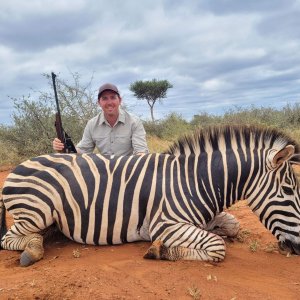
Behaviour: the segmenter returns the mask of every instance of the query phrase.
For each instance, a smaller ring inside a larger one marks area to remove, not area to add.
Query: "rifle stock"
[[[56,117],[55,122],[55,126],[58,140],[59,139],[64,145],[64,149],[60,152],[67,153],[77,153],[76,149],[72,141],[70,136],[65,132],[63,128],[62,123],[59,105],[55,80],[56,76],[52,71],[51,76],[52,74],[52,79],[54,92],[57,109]]]

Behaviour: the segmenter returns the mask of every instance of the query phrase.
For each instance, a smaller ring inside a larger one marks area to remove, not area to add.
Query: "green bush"
[[[191,131],[191,126],[181,115],[174,113],[170,113],[170,114],[166,116],[166,118],[156,121],[152,122],[150,121],[144,122],[144,126],[146,131],[149,136],[153,135],[165,140],[171,141],[177,139],[178,137],[183,135]]]
[[[0,126],[0,158],[1,156],[0,166],[11,165],[15,165],[23,160],[22,159],[19,155],[18,150],[19,149],[16,149],[15,145],[13,142],[9,142],[8,138],[11,134],[13,130],[13,129],[8,127],[2,126]]]
[[[195,115],[194,115],[192,120],[191,120],[190,124],[192,127],[193,128],[203,128],[220,124],[222,121],[222,117],[213,115],[209,115],[208,113],[203,113]]]
[[[13,149],[13,154],[8,153],[1,155],[1,164],[8,160],[8,156],[17,157],[20,161],[36,156],[53,152],[52,145],[52,140],[56,137],[55,122],[56,105],[54,97],[53,87],[49,75],[44,75],[49,81],[50,88],[49,92],[36,92],[32,95],[18,99],[13,99],[15,110],[13,114],[14,125],[10,127],[0,127],[0,139],[3,151]],[[98,113],[99,109],[93,91],[90,90],[90,83],[84,86],[79,82],[80,76],[76,74],[72,74],[74,82],[71,84],[58,79],[56,83],[60,107],[62,122],[65,130],[72,139],[75,144],[80,140],[87,121]]]
[[[152,152],[164,152],[173,141],[197,128],[203,128],[210,126],[230,124],[243,125],[257,125],[277,128],[284,131],[300,143],[300,104],[288,105],[279,110],[269,107],[259,107],[252,106],[248,108],[234,107],[220,116],[204,113],[194,115],[191,121],[187,121],[179,114],[171,113],[161,120],[144,122],[149,147]],[[29,158],[47,153],[52,153],[52,141],[56,135],[54,124],[56,109],[52,84],[49,76],[45,75],[49,81],[50,89],[47,93],[43,92],[19,99],[14,99],[15,108],[12,126],[0,126],[0,165],[15,164]],[[77,73],[73,74],[74,83],[70,84],[61,80],[57,79],[57,87],[64,130],[71,136],[75,145],[81,138],[86,122],[99,112],[99,108],[95,100],[95,93],[90,88],[90,83],[83,85],[79,82],[80,77]]]

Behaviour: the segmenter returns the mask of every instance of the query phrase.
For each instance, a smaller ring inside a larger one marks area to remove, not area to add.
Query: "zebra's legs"
[[[240,226],[239,221],[231,214],[226,212],[222,212],[215,216],[215,218],[205,225],[203,229],[218,235],[221,236],[232,237],[236,237],[240,228]]]
[[[192,260],[213,261],[217,262],[223,260],[225,256],[225,249],[226,249],[224,240],[219,236],[198,227],[192,224],[180,223],[171,225],[169,224],[162,224],[159,227],[160,234],[152,233],[151,236],[153,243],[144,256],[144,258],[154,259],[175,260]]]
[[[20,260],[20,265],[25,267],[30,265],[42,259],[44,253],[43,242],[43,237],[37,233],[33,233],[26,235],[19,234],[14,224],[12,227],[1,240],[1,248],[9,250],[24,250],[21,255]]]
[[[222,212],[204,226],[199,227],[199,231],[196,240],[198,244],[195,243],[195,239],[193,242],[187,243],[196,234],[192,234],[190,238],[182,243],[185,235],[182,236],[179,240],[180,242],[176,241],[173,245],[169,247],[164,243],[163,236],[153,242],[153,243],[146,253],[144,258],[156,259],[175,260],[183,259],[188,260],[220,261],[225,258],[225,244],[221,236],[225,237],[233,237],[237,236],[240,226],[239,221],[232,215],[226,212]],[[189,232],[194,226],[189,224],[190,228],[186,231]],[[201,236],[202,241],[198,240]],[[177,237],[174,234],[172,238]],[[166,232],[170,232],[169,228]],[[187,247],[183,247],[184,243]],[[208,240],[205,242],[204,242],[206,238]],[[203,249],[198,249],[200,247]]]

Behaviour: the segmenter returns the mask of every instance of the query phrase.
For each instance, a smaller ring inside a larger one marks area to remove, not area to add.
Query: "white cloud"
[[[215,79],[208,80],[203,82],[202,87],[203,90],[210,91],[214,91],[221,90],[225,89],[230,86],[229,83],[228,83],[223,80],[215,78]]]
[[[47,0],[30,0],[24,1],[16,0],[4,1],[6,0],[1,0],[1,9],[0,18],[1,20],[6,19],[12,19],[10,18],[16,19],[25,18],[29,16],[36,15],[46,15],[58,13],[61,14],[65,13],[69,13],[73,11],[77,11],[84,8],[87,2],[84,0],[72,0],[71,2],[68,0],[61,0],[57,1]]]
[[[69,77],[69,70],[80,73],[83,78],[89,78],[94,71],[95,90],[103,81],[111,81],[117,84],[125,96],[125,101],[131,105],[135,113],[148,117],[149,111],[143,102],[136,100],[128,90],[129,84],[135,80],[156,78],[169,80],[174,86],[168,93],[169,97],[161,105],[157,105],[156,113],[161,116],[168,111],[176,111],[189,118],[198,111],[216,112],[220,113],[233,104],[267,104],[282,103],[281,98],[299,100],[300,48],[300,28],[297,17],[300,9],[299,0],[252,1],[248,3],[233,0],[216,2],[200,0],[182,1],[174,0],[140,1],[130,0],[126,1],[116,0],[105,1],[87,0],[65,0],[53,2],[49,0],[7,1],[1,0],[0,23],[0,67],[2,71],[0,75],[0,110],[4,109],[2,103],[8,103],[6,97],[27,94],[30,86],[38,90],[45,87],[46,83],[41,73],[55,71],[63,77]],[[9,122],[9,118],[1,118],[1,122]]]

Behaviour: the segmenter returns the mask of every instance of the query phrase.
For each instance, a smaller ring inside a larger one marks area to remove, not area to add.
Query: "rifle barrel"
[[[62,123],[60,109],[59,105],[57,92],[56,87],[56,83],[55,81],[56,75],[53,71],[51,74],[52,75],[52,79],[54,92],[57,109],[55,125],[57,133],[57,137],[61,140],[61,142],[65,144],[65,138],[64,131],[62,127]]]
[[[55,78],[56,80],[56,75],[53,71],[51,74],[52,75],[52,79],[54,92],[57,109],[57,113],[59,114],[59,117],[61,117],[59,105],[58,101],[58,97],[57,92]]]
[[[77,153],[76,148],[73,143],[71,139],[64,130],[62,126],[62,123],[60,109],[59,105],[58,98],[55,81],[56,75],[53,71],[51,74],[52,78],[54,92],[57,109],[55,124],[57,135],[57,136],[61,141],[64,145],[64,149],[61,151],[64,153]]]

